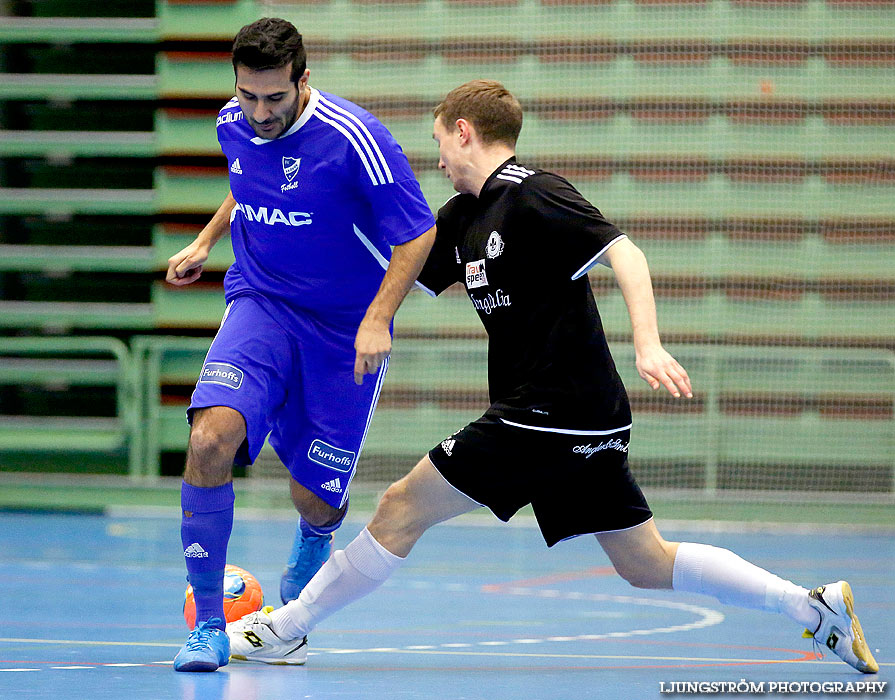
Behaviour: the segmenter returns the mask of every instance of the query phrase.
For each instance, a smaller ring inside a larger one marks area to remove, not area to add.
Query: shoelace
[[[297,568],[302,565],[306,564],[310,558],[314,556],[330,542],[330,534],[317,537],[307,537],[303,539],[300,550],[299,555],[293,568]]]
[[[212,618],[199,624],[190,634],[186,643],[187,649],[191,651],[197,651],[208,645],[215,630],[220,629],[217,627],[221,622],[220,618]]]
[[[813,643],[813,651],[815,660],[822,660],[824,657],[824,646],[817,639],[815,635],[820,629],[823,622],[822,616],[818,623],[818,625],[814,632],[806,628],[802,636],[805,638],[811,638]]]

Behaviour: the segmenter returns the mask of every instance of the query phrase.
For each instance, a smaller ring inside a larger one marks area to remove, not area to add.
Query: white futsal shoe
[[[854,612],[854,597],[849,584],[845,580],[815,588],[809,592],[809,604],[820,614],[820,621],[815,631],[806,630],[803,636],[814,639],[820,645],[826,646],[844,661],[863,673],[878,673],[878,666],[865,640],[860,623]]]
[[[226,631],[230,641],[230,658],[236,660],[258,662],[276,665],[304,665],[307,660],[308,648],[307,637],[290,640],[281,639],[273,630],[269,612],[273,611],[273,606],[268,606],[227,625]]]

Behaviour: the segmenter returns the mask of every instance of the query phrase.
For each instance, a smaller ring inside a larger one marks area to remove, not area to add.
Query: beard
[[[294,124],[297,118],[302,99],[301,91],[296,97],[288,111],[285,115],[272,115],[269,119],[264,122],[258,122],[247,116],[247,120],[258,137],[268,140],[278,138]],[[272,127],[265,130],[262,126]]]

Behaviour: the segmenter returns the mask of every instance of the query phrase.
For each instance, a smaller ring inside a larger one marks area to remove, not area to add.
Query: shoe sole
[[[194,661],[188,662],[177,667],[173,670],[180,672],[211,672],[215,671],[219,668],[228,665],[229,659],[220,664],[217,664],[213,662],[205,661]]]
[[[230,659],[234,660],[250,662],[258,662],[270,665],[296,665],[298,666],[306,664],[306,659],[300,661],[296,660],[290,660],[256,657],[248,657],[241,655],[231,655]]]
[[[861,664],[858,670],[864,673],[870,674],[878,672],[878,665],[873,656],[865,640],[861,625],[857,617],[854,612],[854,597],[850,586],[847,582],[843,582],[842,589],[843,601],[845,605],[847,614],[851,622],[853,635],[852,651]]]

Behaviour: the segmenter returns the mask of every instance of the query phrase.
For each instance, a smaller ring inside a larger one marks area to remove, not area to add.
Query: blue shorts
[[[209,350],[187,414],[190,422],[195,409],[222,405],[239,411],[246,421],[247,436],[236,455],[235,462],[248,466],[256,459],[266,437],[295,480],[333,507],[340,508],[348,501],[348,492],[387,370],[387,359],[377,374],[366,378],[360,387],[353,380],[355,356],[354,343],[357,327],[353,322],[323,324],[318,317],[284,303],[252,295],[240,295],[229,303],[219,330]]]

